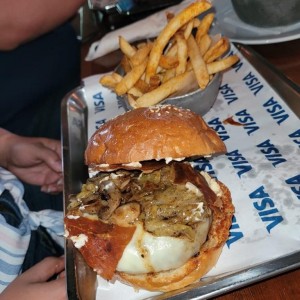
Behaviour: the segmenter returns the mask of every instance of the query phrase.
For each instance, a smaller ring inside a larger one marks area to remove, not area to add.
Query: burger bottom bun
[[[181,267],[173,270],[153,273],[134,275],[121,272],[117,273],[117,278],[124,283],[132,286],[135,288],[139,288],[151,291],[159,291],[166,292],[171,291],[185,287],[193,283],[198,280],[214,267],[218,260],[224,245],[229,235],[229,229],[231,225],[234,208],[232,204],[231,195],[229,189],[222,183],[218,181],[223,195],[218,199],[216,204],[212,207],[213,213],[213,218],[207,241],[201,247],[198,255],[191,258]]]

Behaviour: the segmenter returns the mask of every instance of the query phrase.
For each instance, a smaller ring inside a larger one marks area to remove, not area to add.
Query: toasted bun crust
[[[193,283],[202,277],[216,264],[225,243],[228,237],[234,211],[231,198],[230,192],[224,184],[218,181],[219,184],[223,193],[212,208],[213,212],[213,219],[207,241],[202,245],[198,255],[192,258],[181,267],[174,270],[156,273],[152,273],[143,275],[133,275],[125,273],[118,273],[118,278],[125,283],[133,286],[136,288],[140,288],[152,291],[161,291],[166,292],[182,288]]]
[[[200,116],[188,110],[169,105],[155,107],[140,108],[130,111],[111,120],[106,123],[99,128],[90,139],[85,154],[85,161],[87,165],[92,166],[103,164],[125,164],[155,159],[158,160],[168,158],[178,158],[198,156],[202,156],[226,152],[226,147],[215,131],[209,127]]]

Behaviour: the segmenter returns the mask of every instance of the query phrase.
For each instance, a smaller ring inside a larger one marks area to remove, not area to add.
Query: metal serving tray
[[[80,86],[65,96],[62,105],[62,134],[63,142],[64,188],[65,209],[68,203],[68,199],[69,195],[78,192],[88,176],[87,168],[84,166],[83,155],[87,140],[87,109],[85,101],[85,95],[84,86]],[[200,281],[184,289],[149,298],[154,300],[167,299],[207,299],[245,286],[271,277],[296,268],[300,267],[300,250],[288,255],[259,265],[226,275],[212,277]],[[67,289],[69,300],[86,300],[95,299],[96,295],[97,281],[95,273],[87,266],[79,252],[74,248],[72,243],[67,240],[65,245]],[[286,102],[299,118],[300,116],[300,88],[291,82],[258,55],[249,47],[237,44],[239,50],[283,99],[287,99]]]

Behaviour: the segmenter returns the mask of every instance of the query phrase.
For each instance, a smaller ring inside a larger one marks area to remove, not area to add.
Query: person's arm
[[[67,300],[67,294],[66,284],[64,274],[59,275],[64,269],[64,258],[48,257],[25,272],[19,276],[2,292],[0,296],[1,300],[20,299],[27,300],[53,300],[51,299],[60,300]],[[57,279],[49,281],[48,280],[57,274]]]
[[[59,25],[65,22],[74,15],[78,10],[87,0],[63,0],[65,1],[57,0],[48,1],[32,0],[20,0],[16,1],[2,0],[0,2],[0,50],[11,50],[22,44],[50,31]]]
[[[46,138],[36,138],[24,137],[11,133],[4,129],[0,128],[0,165],[12,173],[21,180],[30,184],[41,186],[42,191],[49,192],[61,192],[63,184],[62,179],[61,145],[60,141]]]

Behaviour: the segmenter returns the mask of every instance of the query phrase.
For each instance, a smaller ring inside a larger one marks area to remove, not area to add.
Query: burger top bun
[[[85,153],[85,161],[88,166],[105,165],[112,165],[127,164],[149,160],[174,159],[197,156],[204,156],[226,152],[226,147],[215,131],[208,127],[208,126],[200,116],[187,109],[183,109],[169,105],[159,106],[135,109],[108,121],[97,130],[89,140]]]

